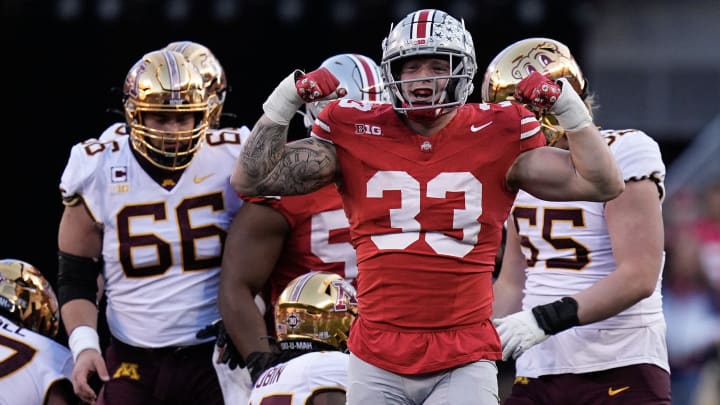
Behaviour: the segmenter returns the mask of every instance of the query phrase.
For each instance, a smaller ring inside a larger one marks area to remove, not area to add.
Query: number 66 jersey
[[[61,179],[60,190],[66,204],[80,197],[95,222],[102,226],[103,240],[102,256],[107,300],[107,322],[112,335],[128,345],[146,348],[195,345],[200,343],[195,336],[196,332],[221,317],[216,305],[222,249],[229,224],[242,203],[229,182],[229,175],[238,157],[244,140],[249,134],[249,128],[209,130],[190,164],[179,176],[172,177],[172,172],[161,172],[172,178],[152,177],[136,157],[131,147],[129,136],[106,137],[102,140],[91,139],[74,146]]]

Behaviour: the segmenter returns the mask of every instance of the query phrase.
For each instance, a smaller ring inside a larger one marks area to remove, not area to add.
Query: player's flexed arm
[[[303,194],[314,191],[335,180],[337,164],[334,146],[322,141],[306,138],[287,144],[287,133],[290,120],[304,102],[344,95],[346,89],[338,88],[339,82],[326,68],[320,68],[306,75],[296,71],[282,81],[276,88],[263,105],[264,113],[256,124],[239,158],[231,179],[232,184],[238,192],[247,195],[284,195]]]
[[[515,98],[522,102],[527,102],[529,107],[534,110],[548,110],[554,114],[560,126],[565,129],[570,152],[556,148],[537,148],[520,155],[507,174],[508,185],[514,189],[522,189],[539,198],[549,201],[608,201],[618,196],[624,190],[624,183],[619,169],[598,129],[593,123],[590,113],[581,99],[566,79],[562,78],[555,82],[534,71],[518,83]]]

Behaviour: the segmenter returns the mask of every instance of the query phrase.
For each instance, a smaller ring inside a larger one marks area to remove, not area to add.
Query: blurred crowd
[[[716,178],[698,189],[688,187],[677,193],[664,204],[666,247],[667,256],[663,284],[663,302],[667,325],[667,339],[671,369],[673,403],[681,404],[720,404],[720,178]]]

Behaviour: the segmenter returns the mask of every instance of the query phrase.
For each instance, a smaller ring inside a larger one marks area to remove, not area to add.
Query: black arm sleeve
[[[98,287],[97,282],[97,278],[100,274],[102,269],[102,261],[97,259],[72,255],[59,251],[58,254],[58,299],[61,307],[69,301],[76,299],[85,299],[96,304]]]

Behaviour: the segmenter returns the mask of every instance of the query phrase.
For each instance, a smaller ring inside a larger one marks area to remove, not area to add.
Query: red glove
[[[306,102],[310,102],[322,99],[328,99],[340,97],[344,97],[347,93],[346,89],[337,87],[341,83],[327,68],[323,67],[298,77],[295,84],[298,95]]]
[[[562,87],[557,83],[549,79],[535,70],[531,74],[519,82],[513,97],[518,101],[526,104],[534,111],[549,110],[555,104],[561,93]]]

